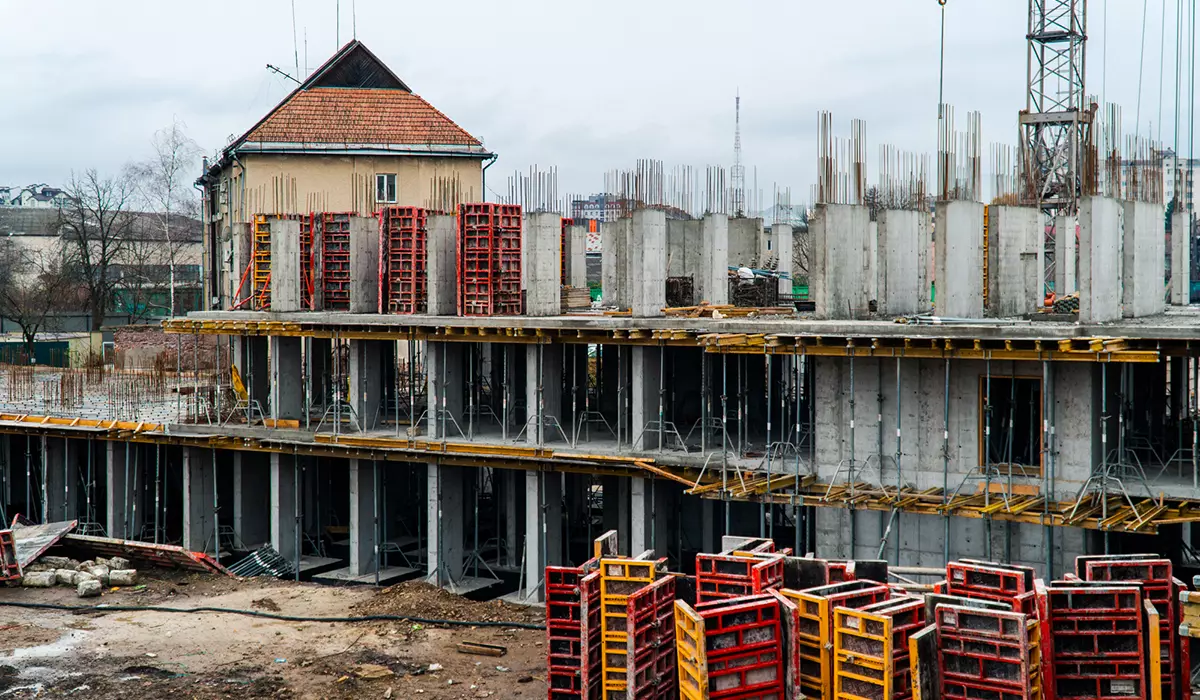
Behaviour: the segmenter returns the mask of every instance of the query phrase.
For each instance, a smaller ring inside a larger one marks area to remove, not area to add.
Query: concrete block
[[[1055,273],[1054,282],[1056,295],[1063,296],[1078,291],[1077,277],[1078,257],[1078,228],[1076,216],[1055,216]]]
[[[1104,197],[1085,197],[1080,201],[1079,216],[1079,276],[1078,281],[1080,301],[1079,321],[1083,323],[1111,322],[1121,318],[1122,287],[1122,249],[1124,234],[1124,209],[1118,201]]]
[[[427,217],[426,240],[427,298],[426,312],[431,315],[452,316],[457,314],[457,270],[456,265],[457,243],[457,217],[453,215],[430,215]]]
[[[1128,318],[1151,316],[1163,313],[1165,305],[1165,213],[1163,205],[1144,202],[1123,202],[1125,225],[1124,232],[1122,282],[1122,314]]]
[[[1034,312],[1042,305],[1044,294],[1044,217],[1038,209],[1029,207],[1003,206],[991,206],[988,211],[989,262],[988,269],[988,315],[996,317],[1014,317]]]
[[[983,293],[982,278],[983,256],[982,252],[984,207],[981,203],[969,201],[944,201],[936,204],[937,220],[935,230],[935,315],[950,317],[981,318],[983,314]]]
[[[349,312],[354,313],[377,313],[379,306],[379,264],[380,242],[379,223],[375,218],[363,217],[351,217],[349,234],[350,256],[350,289]]]
[[[270,223],[271,237],[270,310],[276,312],[295,312],[300,310],[300,221],[289,219],[272,219]]]
[[[919,303],[920,279],[921,220],[920,211],[886,210],[878,214],[879,288],[879,313],[895,316],[915,314],[920,311]]]
[[[109,585],[116,586],[132,586],[137,584],[138,571],[131,569],[113,570],[109,572]]]
[[[524,217],[522,242],[524,254],[522,265],[523,286],[525,291],[525,314],[529,316],[556,316],[561,314],[561,249],[562,218],[556,213],[539,212],[528,214]]]
[[[665,211],[644,209],[635,212],[633,216],[633,239],[637,241],[638,253],[632,261],[634,266],[633,283],[633,295],[630,306],[634,317],[648,317],[661,316],[666,299],[667,244]]]
[[[816,316],[823,319],[851,317],[867,311],[869,286],[864,276],[869,267],[868,256],[869,212],[866,207],[850,205],[824,205],[818,205],[810,223],[812,239],[809,276],[810,297],[815,303]]]
[[[712,304],[727,304],[729,299],[728,290],[728,283],[730,259],[729,240],[729,217],[723,214],[705,214],[701,224],[701,237],[699,259],[699,270],[696,280],[696,302],[707,301]]]
[[[56,580],[56,576],[54,571],[32,571],[24,573],[22,580],[22,586],[27,587],[41,587],[45,588],[54,587]]]
[[[1184,306],[1190,304],[1191,244],[1191,217],[1190,212],[1175,212],[1172,217],[1171,252],[1171,305]]]
[[[93,579],[80,582],[76,587],[77,596],[81,598],[98,597],[101,593],[101,585],[99,581]]]

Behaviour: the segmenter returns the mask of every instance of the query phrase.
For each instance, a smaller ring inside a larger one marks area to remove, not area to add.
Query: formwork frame
[[[594,559],[579,567],[567,567],[547,566],[545,576],[546,589],[547,681],[549,700],[568,700],[587,697],[586,673],[584,669],[587,662],[587,638],[590,633],[588,595],[582,580],[598,565]]]
[[[784,559],[783,555],[765,555],[754,552],[740,552],[728,554],[696,554],[696,590],[698,603],[765,593],[769,590],[781,587],[783,583]]]
[[[710,602],[697,605],[696,611],[705,622],[706,663],[709,681],[709,697],[715,699],[782,698],[786,684],[787,667],[783,633],[782,610],[779,599],[770,594],[765,594]]]
[[[912,697],[912,678],[910,662],[909,637],[924,627],[924,602],[916,598],[886,600],[858,609],[839,607],[834,609],[834,694],[830,697],[836,699],[877,698],[881,700],[906,700]]]
[[[667,574],[628,597],[627,616],[628,629],[626,662],[632,661],[632,665],[627,665],[628,697],[651,700],[666,700],[678,697],[676,678],[676,652],[673,646],[676,632],[674,625],[675,577]]]
[[[938,638],[938,663],[944,700],[1040,700],[1043,686],[1039,623],[1037,619],[1022,613],[939,605],[934,612]]]
[[[320,260],[323,309],[329,311],[349,311],[351,278],[350,263],[350,221],[352,213],[322,212],[316,219],[314,229],[319,228]]]
[[[419,314],[427,310],[427,214],[423,208],[390,206],[381,209],[379,217],[380,231],[379,284],[379,313]]]
[[[800,693],[820,698],[833,698],[833,608],[839,606],[849,608],[855,608],[890,599],[890,590],[886,585],[865,581],[851,581],[797,591],[790,589],[781,589],[780,593],[796,603],[798,620],[797,646],[799,659],[796,668]]]
[[[458,315],[465,316],[516,315],[522,313],[523,305],[521,295],[521,206],[482,203],[478,204],[459,204],[456,262],[457,274],[457,299]]]
[[[600,585],[602,665],[602,697],[606,700],[623,699],[628,687],[629,657],[629,598],[643,588],[657,580],[657,561],[604,558],[600,560]]]
[[[1053,647],[1052,671],[1055,698],[1085,698],[1101,700],[1146,696],[1146,677],[1143,596],[1138,585],[1086,585],[1082,583],[1056,582],[1047,591],[1047,604]]]

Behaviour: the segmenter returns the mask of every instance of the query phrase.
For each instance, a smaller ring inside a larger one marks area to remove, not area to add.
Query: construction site
[[[114,673],[144,679],[152,694],[181,689],[225,697],[480,697],[754,699],[1188,700],[1193,694],[1192,636],[1200,637],[1200,551],[1200,311],[1191,302],[1196,221],[1187,174],[1163,144],[1122,129],[1122,113],[1085,90],[1086,0],[1030,0],[1027,95],[1013,97],[1021,141],[983,153],[981,117],[939,102],[935,156],[868,142],[866,123],[821,112],[814,127],[816,184],[801,228],[787,189],[776,189],[771,208],[750,206],[737,123],[733,167],[671,168],[652,158],[605,174],[606,220],[578,217],[578,198],[559,196],[556,169],[516,172],[502,201],[487,201],[486,171],[497,155],[418,95],[357,39],[347,44],[203,168],[204,282],[211,309],[164,320],[161,350],[127,362],[89,360],[76,368],[0,365],[0,515],[8,581],[51,570],[48,583],[82,584],[99,557],[132,561],[147,584],[102,593],[117,613],[190,637],[187,644],[140,631]],[[70,636],[71,599],[27,585],[0,598],[34,623]],[[14,678],[0,673],[0,686],[70,691],[86,681],[125,697],[93,677],[30,676],[14,642]],[[167,600],[200,589],[224,627],[170,622]],[[112,615],[91,605],[87,623],[122,638]],[[280,655],[256,667],[234,642]],[[159,644],[196,668],[158,664]],[[63,640],[30,638],[45,657]]]

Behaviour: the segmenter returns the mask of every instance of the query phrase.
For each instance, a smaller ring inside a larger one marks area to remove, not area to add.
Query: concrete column
[[[496,474],[500,475],[503,488],[503,511],[505,554],[504,562],[506,566],[515,567],[519,566],[520,558],[520,502],[519,495],[524,486],[521,472],[510,470],[497,470]]]
[[[270,539],[272,547],[278,551],[282,557],[293,562],[298,555],[297,549],[298,529],[297,511],[298,469],[295,456],[278,453],[270,453],[270,502],[269,519]]]
[[[1077,250],[1077,221],[1075,216],[1063,216],[1055,217],[1055,293],[1059,296],[1064,296],[1078,290],[1076,270],[1078,257]]]
[[[631,430],[635,440],[634,450],[650,450],[659,448],[659,427],[665,432],[666,426],[659,423],[661,362],[662,348],[641,346],[629,348],[632,354],[631,413]]]
[[[919,244],[917,249],[918,261],[918,290],[917,307],[919,312],[924,313],[928,312],[932,309],[931,292],[931,282],[933,274],[932,248],[933,244],[933,225],[931,212],[923,210],[918,213],[918,240]]]
[[[205,449],[184,447],[183,452],[183,546],[194,551],[216,554],[215,540],[216,528],[215,513],[216,508],[215,497],[215,469],[211,452]]]
[[[349,312],[354,313],[377,313],[379,306],[379,222],[372,217],[350,217],[350,229],[349,234],[350,256],[349,265],[350,277]]]
[[[563,435],[554,427],[547,428],[547,424],[553,426],[555,419],[569,440],[568,425],[563,422],[564,418],[562,408],[563,380],[563,347],[559,345],[526,345],[526,391],[525,395],[527,411],[526,426],[526,441],[535,444],[562,439]]]
[[[557,316],[561,314],[561,255],[562,219],[558,214],[541,212],[526,215],[523,222],[524,260],[522,264],[523,285],[525,290],[525,314],[529,316]]]
[[[1172,217],[1172,226],[1171,243],[1172,247],[1171,264],[1171,305],[1185,306],[1190,303],[1191,248],[1191,212],[1175,212]]]
[[[76,519],[78,511],[77,507],[79,492],[77,462],[78,451],[67,438],[55,438],[42,436],[42,473],[44,496],[42,503],[41,522],[58,522]]]
[[[304,396],[302,354],[302,338],[273,336],[268,338],[270,347],[270,415],[277,420],[283,419],[298,420],[302,418],[304,413]]]
[[[463,393],[464,389],[463,346],[457,343],[429,341],[427,345],[426,356],[428,406],[426,415],[427,421],[427,434],[436,438],[463,438]]]
[[[380,413],[383,399],[383,378],[384,346],[389,341],[350,340],[349,380],[349,404],[354,407],[359,423],[363,430],[369,430],[375,428],[382,417]]]
[[[637,556],[653,546],[649,540],[649,518],[650,514],[648,486],[646,478],[636,477],[630,477],[630,556]]]
[[[885,210],[878,214],[878,248],[880,255],[878,275],[880,292],[878,309],[881,314],[896,316],[916,314],[921,310],[918,301],[921,281],[919,252],[921,247],[920,232],[920,212],[900,210]]]
[[[864,272],[867,288],[868,309],[870,300],[878,302],[881,293],[880,289],[878,225],[877,221],[869,221],[865,252],[866,267]]]
[[[1160,314],[1164,311],[1165,233],[1164,209],[1162,205],[1143,202],[1123,202],[1125,223],[1123,249],[1122,288],[1123,315],[1128,318],[1141,317]]]
[[[526,475],[526,489],[525,580],[526,590],[521,597],[527,597],[544,578],[544,568],[549,565],[561,565],[564,561],[562,555],[562,477],[561,473],[528,471]],[[537,600],[544,600],[544,585],[538,588]]]
[[[429,463],[427,467],[428,546],[427,573],[429,582],[439,586],[448,586],[461,580],[464,572],[464,547],[463,530],[465,501],[464,497],[465,473],[466,468],[445,466]]]
[[[106,443],[106,472],[105,507],[107,518],[105,525],[108,536],[125,540],[129,535],[126,521],[127,473],[127,459],[130,443],[110,441]]]
[[[1079,322],[1092,323],[1114,321],[1121,318],[1122,245],[1124,234],[1124,209],[1118,201],[1104,197],[1085,197],[1080,201],[1079,216],[1079,289],[1080,301]]]
[[[728,259],[730,265],[757,267],[763,226],[762,218],[749,218],[739,215],[729,218]]]
[[[794,245],[794,234],[792,226],[786,223],[774,223],[771,229],[774,249],[778,259],[777,269],[780,274],[779,285],[779,294],[791,296],[794,292],[794,267],[793,263]]]
[[[457,272],[456,267],[457,233],[457,217],[450,215],[431,215],[427,217],[426,240],[427,300],[426,312],[431,315],[439,315],[452,316],[457,314]]]
[[[632,478],[616,477],[617,483],[616,495],[617,529],[619,533],[619,540],[621,551],[631,556],[635,556],[641,553],[642,549],[634,551],[632,537],[633,532],[631,507],[632,503]]]
[[[262,454],[253,452],[235,451],[233,455],[233,524],[234,530],[244,546],[252,550],[271,539],[271,521],[269,503],[266,493],[270,491],[271,480],[270,475],[271,471]]]
[[[631,282],[631,261],[630,254],[632,219],[627,216],[612,222],[602,222],[601,227],[602,255],[602,296],[605,304],[625,308],[629,306],[632,289]]]
[[[936,204],[937,222],[935,230],[935,315],[949,317],[981,318],[983,314],[983,286],[981,282],[983,263],[983,230],[984,208],[981,203],[969,201],[943,201]]]
[[[989,290],[988,315],[998,317],[1019,316],[1036,311],[1043,304],[1044,276],[1044,216],[1034,207],[994,206],[989,208],[988,236],[989,244],[988,286]]]
[[[868,306],[869,280],[865,277],[869,268],[867,239],[869,235],[869,212],[866,207],[846,205],[818,205],[810,223],[811,246],[809,278],[810,298],[815,302],[815,313],[818,318],[846,318],[864,311]]]
[[[728,270],[730,258],[729,222],[727,214],[705,214],[701,224],[700,271],[696,280],[696,302],[707,301],[712,304],[728,304]]]
[[[577,288],[588,288],[586,264],[587,240],[588,227],[585,225],[575,224],[567,227],[566,244],[566,285]]]
[[[634,317],[653,317],[662,315],[662,309],[666,304],[666,270],[667,266],[666,237],[666,213],[660,210],[642,209],[633,214],[633,238],[637,243],[636,257],[632,258],[634,290],[631,308]]]
[[[299,220],[274,218],[270,220],[271,241],[270,310],[274,312],[294,312],[300,310],[300,286],[301,282],[300,265],[300,224]]]
[[[376,521],[376,495],[375,472],[376,466],[372,461],[352,459],[349,466],[350,528],[350,545],[349,572],[351,576],[360,576],[375,572],[378,560],[378,543]]]

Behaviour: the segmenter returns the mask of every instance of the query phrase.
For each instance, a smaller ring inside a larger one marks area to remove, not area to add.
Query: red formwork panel
[[[782,587],[784,575],[784,557],[780,555],[746,556],[730,554],[701,554],[696,555],[696,590],[698,603],[760,594]]]
[[[678,682],[676,662],[674,607],[675,597],[675,577],[668,575],[644,587],[629,597],[627,622],[628,628],[628,697],[651,700],[666,700],[678,697]]]
[[[581,580],[585,574],[583,567],[561,567],[549,566],[545,569],[548,693],[549,700],[575,700],[583,697],[583,645],[584,629],[582,615]]]
[[[581,658],[581,681],[580,686],[584,691],[582,697],[588,700],[596,700],[601,697],[602,667],[602,650],[601,635],[602,629],[600,595],[600,572],[592,571],[580,580],[581,618],[584,625],[581,636],[582,641]]]
[[[942,680],[942,697],[946,700],[1040,700],[1043,684],[1039,644],[1038,621],[1022,613],[939,605],[934,613],[938,634],[938,665]]]
[[[1179,626],[1183,624],[1183,608],[1182,604],[1176,604],[1176,617],[1174,621],[1171,636],[1177,644],[1179,662],[1177,666],[1175,679],[1176,687],[1180,689],[1180,695],[1183,700],[1190,699],[1191,677],[1191,638],[1186,636],[1178,635]],[[1181,592],[1189,590],[1186,584],[1177,578],[1173,578],[1173,599],[1179,602]]]
[[[394,206],[382,208],[380,215],[379,313],[416,314],[425,312],[427,305],[427,214],[423,208]]]
[[[353,213],[341,213],[325,212],[317,215],[315,223],[320,243],[321,291],[323,302],[323,309],[329,311],[348,311],[350,304],[350,220]]]
[[[457,252],[457,295],[459,316],[517,315],[521,313],[521,207],[517,205],[481,204],[461,204],[459,208]]]
[[[1078,698],[1089,700],[1122,700],[1147,697],[1145,677],[1145,642],[1143,635],[1142,589],[1136,584],[1086,585],[1070,582],[1054,582],[1047,590],[1047,609],[1052,637],[1054,697],[1060,700]]]
[[[1011,604],[1015,612],[1033,615],[1037,611],[1034,590],[1035,573],[1033,568],[967,559],[947,563],[946,589],[949,594],[972,598],[991,600]]]
[[[766,700],[772,698],[783,700],[787,683],[786,649],[784,643],[784,625],[781,614],[784,609],[776,595],[768,594],[717,600],[697,604],[696,611],[705,621],[709,699]]]
[[[778,590],[772,590],[768,593],[779,602],[781,626],[783,659],[785,675],[784,691],[784,698],[797,698],[801,693],[800,663],[801,657],[799,607],[794,601],[785,596]]]
[[[1055,700],[1056,696],[1053,668],[1053,638],[1050,627],[1048,587],[1042,579],[1035,579],[1035,606],[1039,629],[1041,671],[1043,683],[1043,696],[1045,700]]]
[[[574,223],[573,219],[564,217],[561,221],[560,246],[560,286],[566,286],[567,282],[567,252],[568,246],[567,244],[568,230]]]
[[[1108,555],[1079,557],[1076,562],[1076,573],[1085,581],[1131,583],[1141,584],[1144,599],[1151,601],[1159,613],[1161,644],[1162,696],[1166,700],[1179,700],[1179,689],[1185,687],[1178,682],[1181,665],[1178,650],[1181,642],[1176,632],[1178,624],[1173,621],[1177,618],[1178,597],[1175,592],[1172,562],[1168,559],[1143,556]]]

